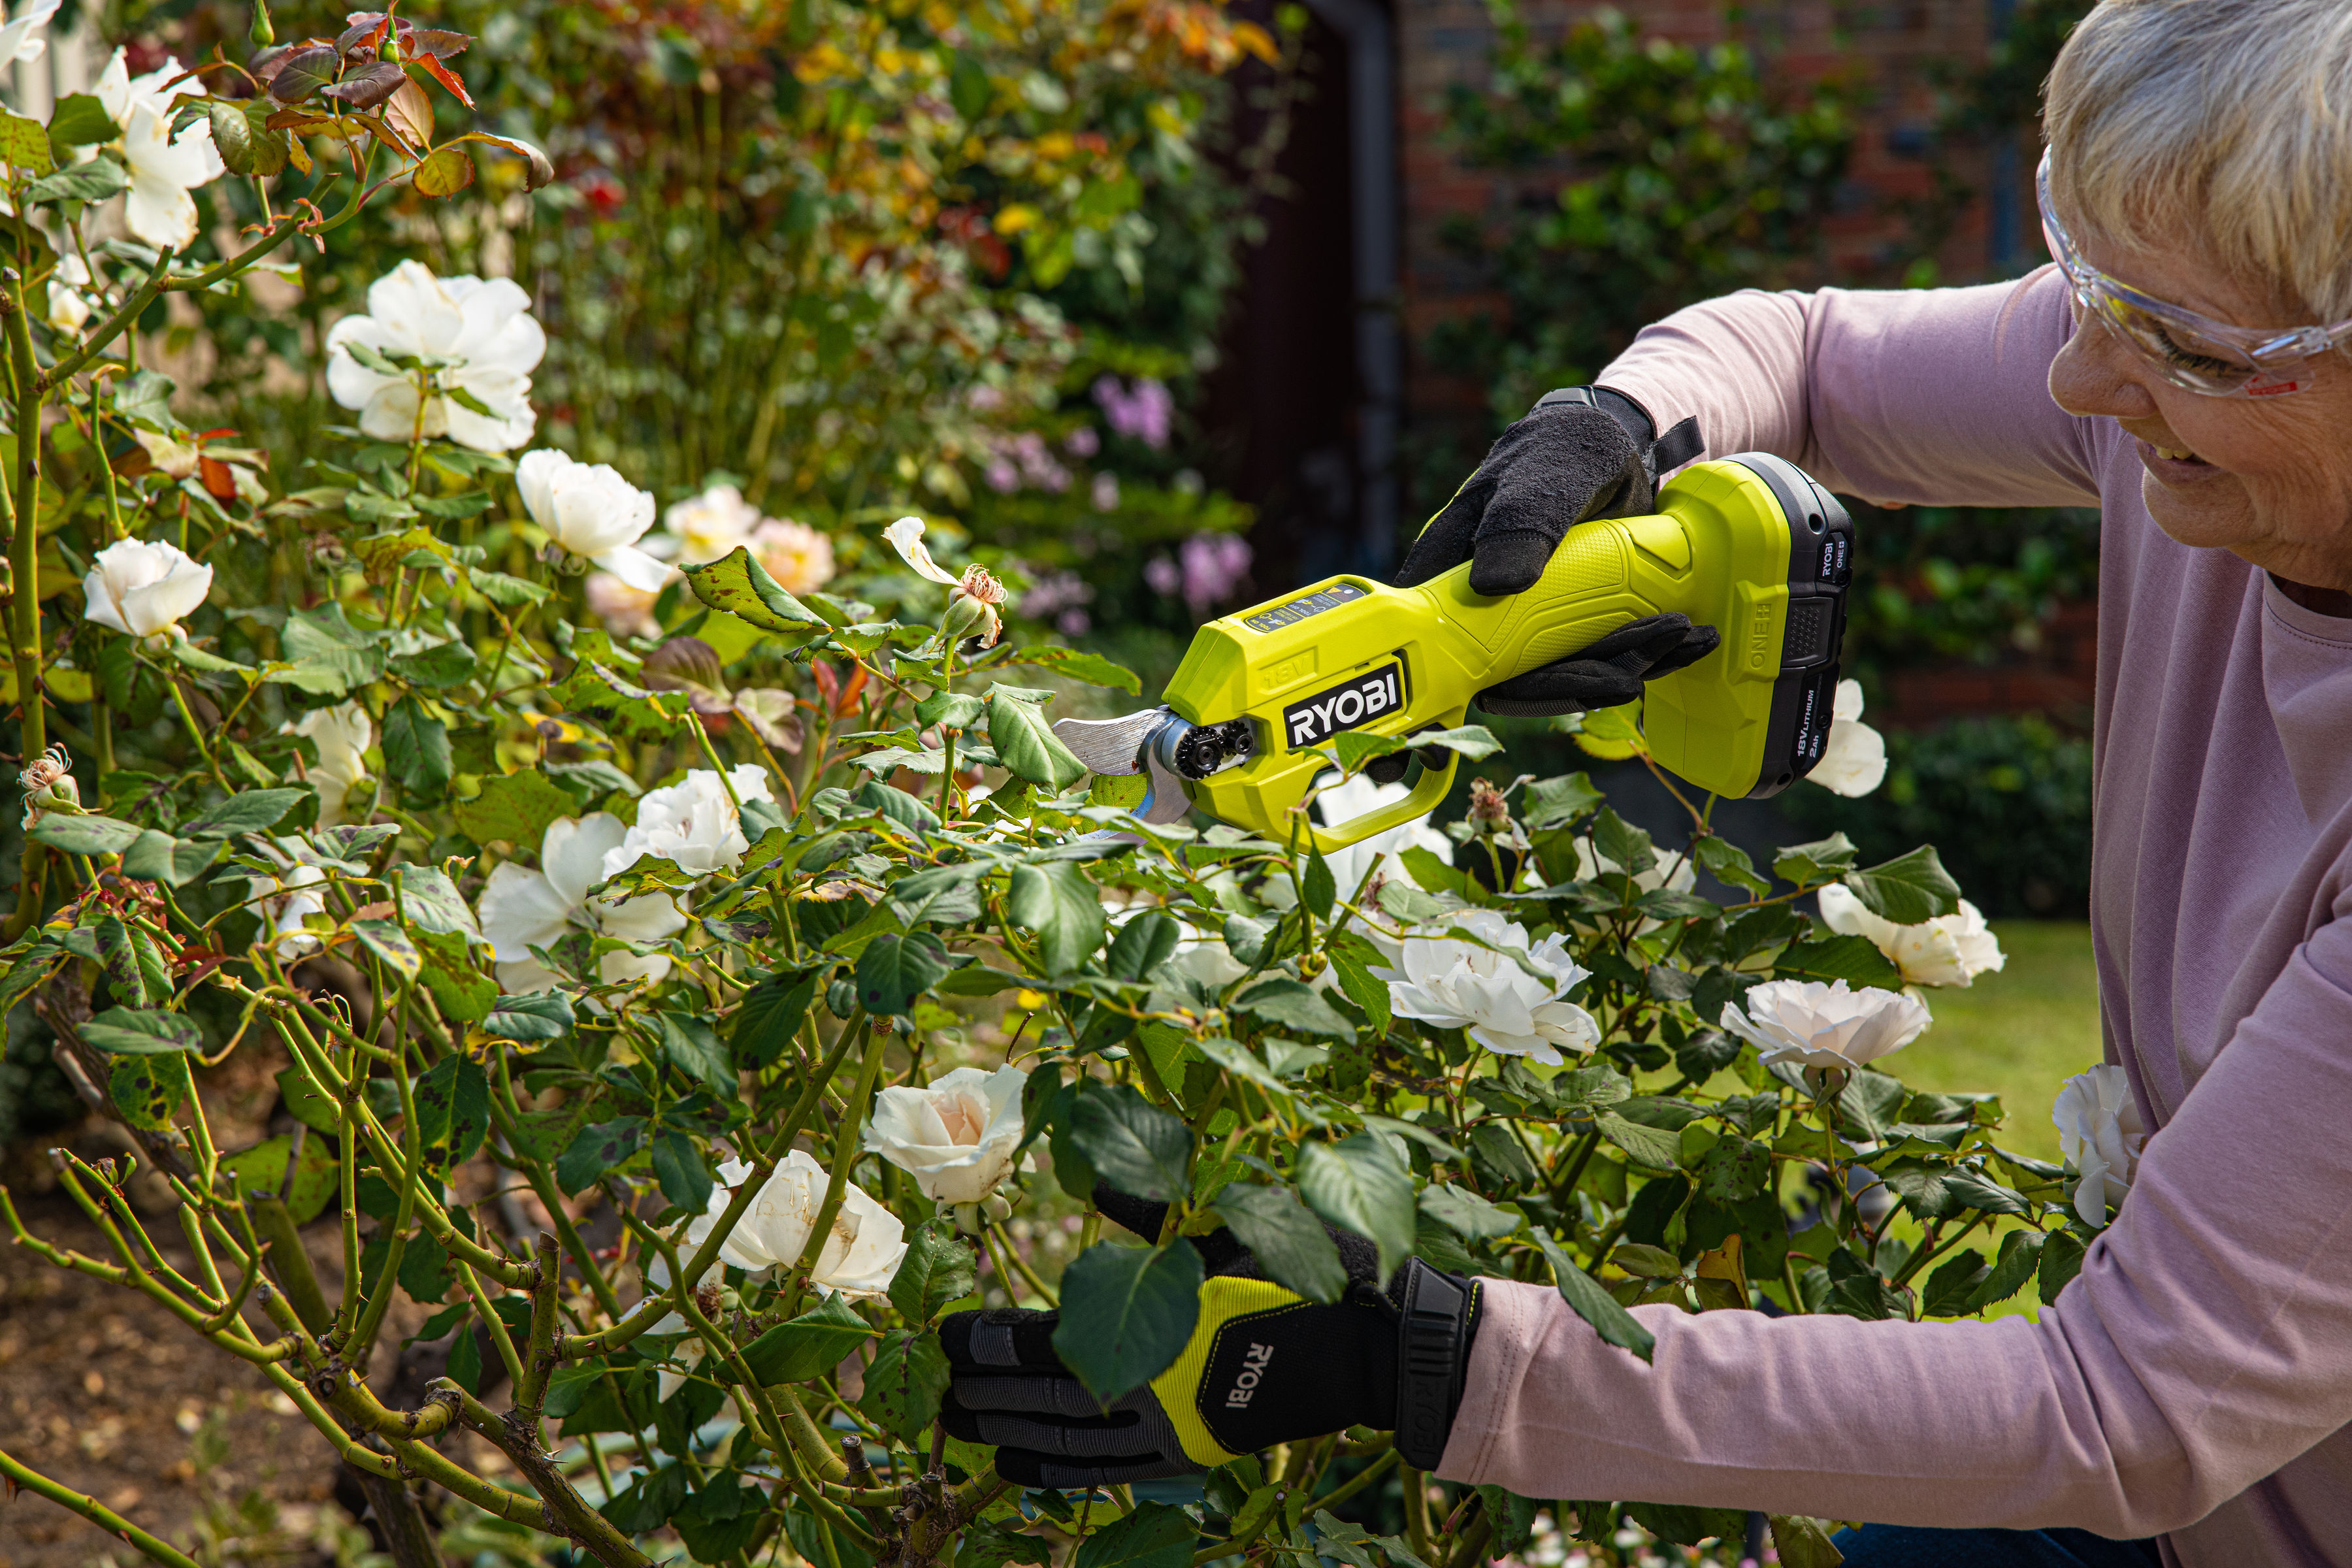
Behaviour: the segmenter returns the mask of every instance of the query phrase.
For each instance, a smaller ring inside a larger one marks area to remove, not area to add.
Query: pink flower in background
[[[1140,440],[1154,449],[1163,449],[1169,443],[1174,400],[1165,385],[1155,378],[1138,378],[1129,389],[1122,386],[1117,376],[1104,375],[1093,386],[1093,396],[1116,433]]]
[[[1076,573],[1064,571],[1047,574],[1035,579],[1033,585],[1023,596],[1018,606],[1020,615],[1037,619],[1048,618],[1072,607],[1089,604],[1095,596],[1095,588]]]
[[[1090,499],[1096,510],[1106,513],[1117,510],[1120,503],[1120,489],[1118,477],[1109,471],[1099,471],[1093,476],[1090,489]]]
[[[1073,607],[1061,613],[1055,620],[1056,628],[1066,636],[1076,637],[1084,636],[1091,627],[1091,618],[1087,612],[1083,609]]]
[[[1019,488],[1021,482],[1018,469],[1010,459],[1003,456],[997,456],[989,462],[984,471],[985,481],[998,493],[1008,493]]]
[[[966,403],[972,410],[982,413],[992,412],[1003,406],[1004,396],[1001,388],[986,384],[980,384],[972,386],[966,395]]]
[[[1247,572],[1255,557],[1250,544],[1238,535],[1227,533],[1199,533],[1186,540],[1180,550],[1182,595],[1195,616],[1231,596]]]
[[[1090,458],[1100,450],[1100,439],[1098,434],[1091,425],[1074,429],[1064,440],[1064,448],[1070,454],[1080,458]]]
[[[1145,565],[1143,573],[1146,583],[1155,592],[1163,595],[1174,595],[1182,584],[1182,572],[1173,561],[1164,555],[1155,557]]]
[[[1022,433],[1012,440],[1009,450],[1018,463],[1024,479],[1030,483],[1056,493],[1066,490],[1070,483],[1070,474],[1050,453],[1042,436],[1034,431]]]

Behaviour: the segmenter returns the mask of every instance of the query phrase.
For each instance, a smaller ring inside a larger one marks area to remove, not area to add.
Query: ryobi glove
[[[1206,1271],[1193,1335],[1171,1368],[1105,1408],[1064,1365],[1052,1345],[1058,1312],[1003,1309],[952,1314],[940,1327],[952,1377],[939,1419],[952,1436],[997,1447],[997,1473],[1024,1487],[1076,1488],[1111,1485],[1199,1471],[1276,1444],[1361,1426],[1395,1430],[1398,1452],[1416,1468],[1434,1468],[1451,1433],[1477,1317],[1477,1284],[1411,1259],[1381,1288],[1370,1242],[1333,1230],[1349,1283],[1339,1302],[1319,1305],[1265,1278],[1254,1255],[1223,1228],[1193,1240]],[[1157,1236],[1166,1206],[1098,1186],[1096,1205],[1138,1235]]]
[[[1538,581],[1569,528],[1592,519],[1644,515],[1654,508],[1658,473],[1696,458],[1704,447],[1695,419],[1685,419],[1659,437],[1642,406],[1610,388],[1554,390],[1497,439],[1477,469],[1417,537],[1393,580],[1400,586],[1414,586],[1469,561],[1471,589],[1485,595],[1523,593]],[[1717,631],[1672,613],[1634,620],[1580,652],[1489,688],[1477,698],[1481,710],[1508,716],[1549,716],[1622,705],[1640,697],[1643,681],[1681,669],[1717,647]]]

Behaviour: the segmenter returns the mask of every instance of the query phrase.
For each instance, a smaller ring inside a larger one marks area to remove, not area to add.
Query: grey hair
[[[2053,201],[2070,229],[2137,248],[2165,250],[2195,235],[2214,263],[2330,322],[2352,316],[2352,0],[2102,0],[2067,38],[2046,86],[2044,110]]]

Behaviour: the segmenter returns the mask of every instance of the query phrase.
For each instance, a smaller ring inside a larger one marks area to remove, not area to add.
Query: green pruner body
[[[1719,630],[1720,646],[1688,667],[1649,682],[1640,722],[1651,757],[1702,791],[1729,797],[1770,796],[1821,760],[1831,720],[1853,552],[1853,523],[1837,501],[1796,467],[1769,455],[1748,454],[1691,465],[1661,489],[1654,515],[1585,521],[1567,532],[1538,583],[1523,593],[1493,598],[1471,591],[1467,563],[1414,588],[1342,574],[1202,627],[1163,698],[1175,716],[1223,739],[1224,764],[1182,784],[1192,804],[1220,820],[1283,841],[1293,837],[1294,810],[1330,763],[1317,749],[1343,730],[1398,737],[1460,725],[1480,690],[1577,652],[1633,619],[1675,611]],[[1326,852],[1425,815],[1444,799],[1457,761],[1444,752],[1402,800],[1346,824],[1299,826]]]

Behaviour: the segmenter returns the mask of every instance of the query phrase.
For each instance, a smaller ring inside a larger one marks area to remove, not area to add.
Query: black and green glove
[[[1550,392],[1497,439],[1477,468],[1416,538],[1393,579],[1398,586],[1414,586],[1469,561],[1471,590],[1485,595],[1523,593],[1538,582],[1570,528],[1594,519],[1637,516],[1654,510],[1658,475],[1699,457],[1705,447],[1695,419],[1686,419],[1658,436],[1648,413],[1630,397],[1607,387],[1576,387]],[[1507,716],[1553,716],[1619,706],[1641,697],[1644,682],[1686,667],[1718,646],[1718,633],[1677,613],[1633,620],[1585,649],[1489,688],[1477,698],[1481,710]],[[1402,777],[1405,759],[1401,755],[1367,772],[1382,784]]]
[[[1254,1255],[1223,1228],[1193,1241],[1206,1271],[1193,1336],[1170,1369],[1105,1409],[1066,1367],[1052,1347],[1058,1312],[1005,1309],[952,1314],[940,1327],[952,1377],[939,1419],[952,1436],[997,1447],[997,1473],[1024,1487],[1090,1488],[1196,1472],[1275,1444],[1361,1426],[1393,1430],[1406,1463],[1431,1469],[1443,1453],[1459,1402],[1478,1313],[1477,1284],[1411,1259],[1381,1288],[1373,1245],[1347,1232],[1332,1231],[1349,1280],[1340,1301],[1318,1305],[1266,1278]],[[1166,1205],[1098,1187],[1096,1206],[1139,1236],[1158,1235]]]

